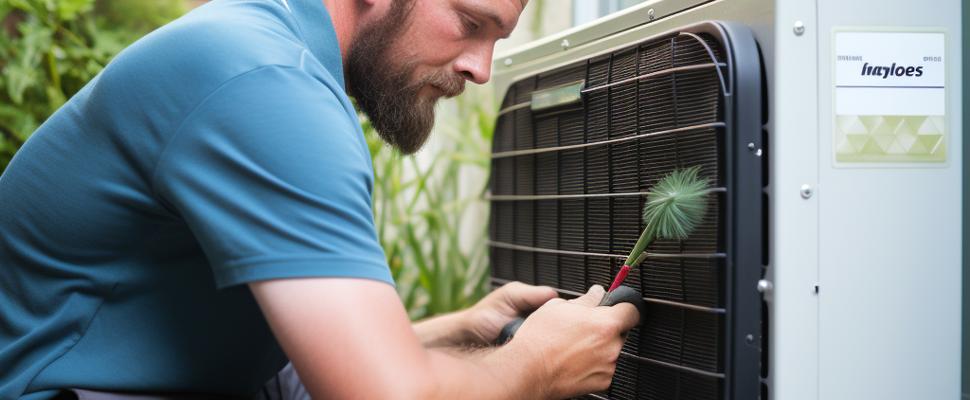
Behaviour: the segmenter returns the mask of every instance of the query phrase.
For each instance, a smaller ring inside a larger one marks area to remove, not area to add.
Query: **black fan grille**
[[[515,280],[554,286],[566,297],[578,295],[592,284],[608,285],[643,228],[640,213],[646,197],[641,194],[674,169],[697,166],[714,187],[725,187],[723,86],[725,66],[722,45],[714,38],[703,35],[672,35],[527,78],[512,85],[504,99],[494,138],[491,191],[491,250],[494,284]],[[650,317],[629,334],[610,391],[592,397],[618,399],[723,399],[725,380],[725,219],[725,192],[712,195],[704,222],[684,241],[658,240],[647,251],[657,253],[631,274],[625,284],[638,288],[649,303]],[[583,104],[533,113],[527,105],[534,91],[585,79]]]

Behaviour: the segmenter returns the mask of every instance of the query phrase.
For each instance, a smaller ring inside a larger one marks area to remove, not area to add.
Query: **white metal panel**
[[[819,235],[820,294],[819,317],[819,398],[827,400],[852,399],[955,399],[960,397],[961,196],[962,140],[961,119],[960,0],[949,0],[926,3],[880,0],[818,0],[818,95]],[[949,139],[946,164],[866,164],[847,167],[833,163],[833,86],[832,29],[845,27],[882,30],[941,29],[946,32],[946,120]]]
[[[803,198],[800,190],[804,184],[814,189],[818,183],[817,94],[817,46],[816,1],[782,0],[776,3],[774,31],[775,37],[775,83],[769,95],[770,100],[772,137],[769,146],[773,206],[771,210],[772,276],[773,283],[770,354],[772,358],[769,375],[772,386],[771,398],[787,400],[818,399],[818,346],[817,335],[818,299],[813,290],[818,278],[818,219],[819,213],[817,197]],[[805,28],[799,36],[794,28],[799,21]]]

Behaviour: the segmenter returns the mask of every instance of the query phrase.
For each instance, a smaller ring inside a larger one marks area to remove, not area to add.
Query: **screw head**
[[[513,62],[511,58],[505,58],[503,62],[505,66],[511,66]]]
[[[757,288],[758,292],[763,293],[767,293],[771,291],[773,287],[773,286],[771,282],[764,279],[762,279],[757,282]]]
[[[649,20],[653,20],[656,18],[655,11],[652,7],[651,9],[648,9],[648,16]]]
[[[753,334],[747,334],[745,337],[745,342],[750,345],[754,343],[754,338]]]
[[[755,150],[756,146],[755,143],[751,142],[750,141],[747,145],[748,150]]]
[[[802,198],[804,199],[808,199],[812,197],[813,195],[813,188],[809,185],[807,184],[803,184],[800,189],[800,193]]]
[[[793,31],[795,35],[800,36],[804,33],[805,29],[805,26],[803,22],[799,20],[795,22],[793,27]]]
[[[563,50],[568,50],[570,46],[570,41],[569,43],[568,39],[563,39],[561,43],[561,46]]]

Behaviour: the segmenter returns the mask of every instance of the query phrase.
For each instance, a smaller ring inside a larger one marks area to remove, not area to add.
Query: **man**
[[[372,169],[349,92],[387,142],[408,153],[419,149],[430,131],[436,99],[461,93],[465,81],[487,82],[494,41],[510,34],[525,0],[226,0],[209,3],[132,45],[40,128],[15,157],[0,183],[0,399],[46,399],[68,388],[131,393],[194,393],[206,396],[250,396],[290,358],[307,391],[315,398],[409,399],[502,398],[563,398],[608,387],[625,332],[639,319],[633,306],[596,307],[602,287],[570,302],[556,299],[552,289],[519,284],[502,287],[471,309],[411,325],[395,291],[375,231],[371,209]],[[512,317],[538,308],[506,346],[467,351],[454,346],[487,346]]]

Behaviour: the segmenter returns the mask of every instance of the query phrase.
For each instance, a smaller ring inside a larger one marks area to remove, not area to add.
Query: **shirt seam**
[[[252,265],[253,266],[271,263],[299,262],[312,261],[351,262],[373,263],[380,264],[383,268],[387,265],[367,257],[336,256],[323,254],[292,254],[294,255],[274,256],[254,256],[241,258],[224,262],[223,265],[230,268],[238,268]]]
[[[190,120],[202,106],[207,104],[216,95],[226,88],[240,79],[261,71],[274,68],[290,70],[300,70],[294,66],[277,64],[268,64],[259,66],[238,74],[228,79],[210,92],[189,110],[179,122],[175,131],[165,142],[152,169],[151,179],[150,182],[153,195],[159,198],[164,197],[159,193],[158,176],[161,164],[164,162],[171,144],[177,140],[185,127],[186,122]]]
[[[108,295],[101,299],[94,311],[85,323],[83,328],[76,335],[76,337],[70,345],[62,352],[41,368],[33,375],[24,387],[24,391],[21,395],[28,394],[27,390],[32,386],[37,377],[44,373],[49,367],[64,357],[74,349],[85,337],[89,331],[90,327],[94,320],[100,312],[106,302],[113,296],[118,285],[118,282],[115,282],[108,293]]]
[[[276,259],[269,259],[246,262],[246,259],[233,262],[234,268],[226,268],[217,272],[217,279],[219,287],[226,287],[254,281],[273,279],[296,278],[290,274],[306,278],[313,277],[344,277],[362,279],[375,279],[373,275],[365,271],[369,271],[374,274],[381,275],[390,280],[379,279],[381,281],[393,285],[393,277],[386,262],[373,259],[365,259],[350,257],[324,257],[319,256],[315,257]],[[358,266],[357,274],[341,273],[336,270],[318,270],[308,274],[303,271],[297,272],[288,271],[276,275],[279,277],[269,277],[252,280],[247,280],[246,276],[259,271],[261,266],[268,264],[282,264],[303,263],[312,261],[329,262],[336,262],[344,265],[352,263]]]

